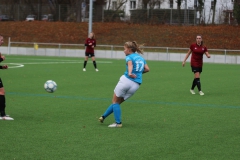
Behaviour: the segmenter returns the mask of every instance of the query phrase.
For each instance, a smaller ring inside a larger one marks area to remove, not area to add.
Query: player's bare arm
[[[182,63],[183,68],[185,65],[185,63],[192,51],[191,50],[190,48],[186,55],[183,62]]]
[[[144,69],[143,73],[146,73],[150,71],[150,69],[148,65],[146,64],[144,65]]]
[[[205,52],[205,56],[206,54],[207,58],[210,58],[211,57],[209,53],[207,52]]]
[[[136,78],[136,75],[134,74],[132,74],[133,66],[132,61],[128,61],[127,63],[128,67],[128,73],[129,77],[134,78]]]

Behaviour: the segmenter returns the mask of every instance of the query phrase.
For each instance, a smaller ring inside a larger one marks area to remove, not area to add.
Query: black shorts
[[[3,84],[1,78],[0,79],[0,88],[3,88]]]
[[[202,71],[202,67],[195,67],[191,66],[192,70],[192,72],[196,73],[197,72],[201,73]]]
[[[91,57],[90,58],[95,56],[94,53],[89,53],[85,52],[85,56]]]

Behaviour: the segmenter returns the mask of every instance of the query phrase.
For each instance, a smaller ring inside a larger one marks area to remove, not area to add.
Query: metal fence
[[[5,52],[9,55],[29,55],[44,56],[79,57],[85,57],[85,48],[84,44],[71,44],[49,43],[43,43],[21,42],[11,42],[9,38],[8,48]],[[184,48],[162,47],[150,47],[146,46],[142,49],[144,49],[144,56],[147,60],[164,61],[182,61],[184,58],[189,48]],[[211,54],[211,58],[209,59],[204,56],[204,62],[214,63],[235,64],[240,64],[240,50],[215,49],[209,49],[209,53]],[[101,58],[120,59],[124,59],[125,55],[123,52],[123,46],[111,45],[98,45],[95,50],[96,57]],[[188,61],[191,59],[189,57]]]
[[[35,20],[42,20],[42,16],[45,15],[52,15],[53,19],[53,21],[77,21],[78,15],[83,15],[82,13],[78,13],[79,8],[75,6],[67,5],[55,5],[57,6],[45,5],[35,4],[31,5],[18,4],[14,5],[0,5],[0,15],[7,15],[11,20],[18,21],[25,21],[27,16],[30,15],[35,15]]]
[[[88,8],[80,6],[63,4],[61,5],[46,5],[34,4],[28,5],[24,4],[4,5],[0,5],[0,15],[7,15],[9,18],[9,20],[20,21],[25,21],[27,16],[29,15],[33,15],[35,16],[35,20],[42,20],[42,16],[45,15],[51,15],[52,19],[51,21],[56,21],[75,22],[79,22],[88,21],[89,13]],[[93,21],[98,22],[102,22],[104,18],[104,12],[102,4],[101,6],[95,5],[93,11]]]
[[[163,24],[173,24],[196,25],[202,23],[212,23],[211,19],[211,15],[208,15],[202,12],[202,16],[200,15],[200,11],[195,9],[187,9],[187,8],[179,10],[175,9],[138,9],[130,10],[130,14],[126,14],[124,10],[107,10],[104,5],[94,5],[93,10],[93,22],[114,22],[119,21],[123,22],[140,23]],[[24,21],[28,15],[35,15],[35,20],[42,20],[42,15],[51,15],[53,21],[79,22],[88,21],[89,14],[87,5],[84,7],[80,5],[79,6],[75,5],[47,5],[33,4],[29,5],[25,4],[3,5],[0,4],[0,15],[7,15],[11,20],[20,21]],[[229,17],[228,13],[220,9],[216,11],[215,22],[217,24],[227,24],[235,22]]]

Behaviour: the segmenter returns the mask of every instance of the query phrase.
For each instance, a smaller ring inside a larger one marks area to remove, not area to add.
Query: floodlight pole
[[[91,33],[92,31],[92,22],[93,8],[93,0],[88,1],[90,2],[89,7],[89,27],[88,32]]]

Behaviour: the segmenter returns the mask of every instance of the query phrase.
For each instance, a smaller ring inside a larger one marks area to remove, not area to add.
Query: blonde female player
[[[202,72],[203,61],[203,57],[204,53],[207,57],[208,58],[210,58],[210,54],[209,54],[207,49],[203,44],[202,36],[201,35],[197,35],[196,38],[196,43],[195,43],[191,45],[189,50],[185,57],[183,62],[182,63],[183,68],[185,65],[185,63],[191,53],[192,53],[191,60],[191,64],[192,72],[194,72],[194,79],[192,83],[192,86],[190,90],[191,94],[195,94],[194,89],[196,85],[198,89],[200,95],[203,96],[204,94],[201,89],[200,76],[201,72]]]
[[[108,117],[111,113],[114,113],[115,123],[109,125],[108,127],[122,127],[121,115],[121,111],[120,104],[125,101],[129,98],[137,91],[140,86],[142,82],[142,74],[150,71],[150,70],[144,58],[138,54],[143,54],[143,51],[140,49],[138,44],[134,41],[132,42],[126,42],[124,45],[124,52],[126,56],[125,60],[126,62],[126,69],[125,74],[121,76],[119,81],[114,90],[113,98],[112,99],[112,103],[107,109],[105,112],[99,119],[100,122],[103,123],[104,119]]]

